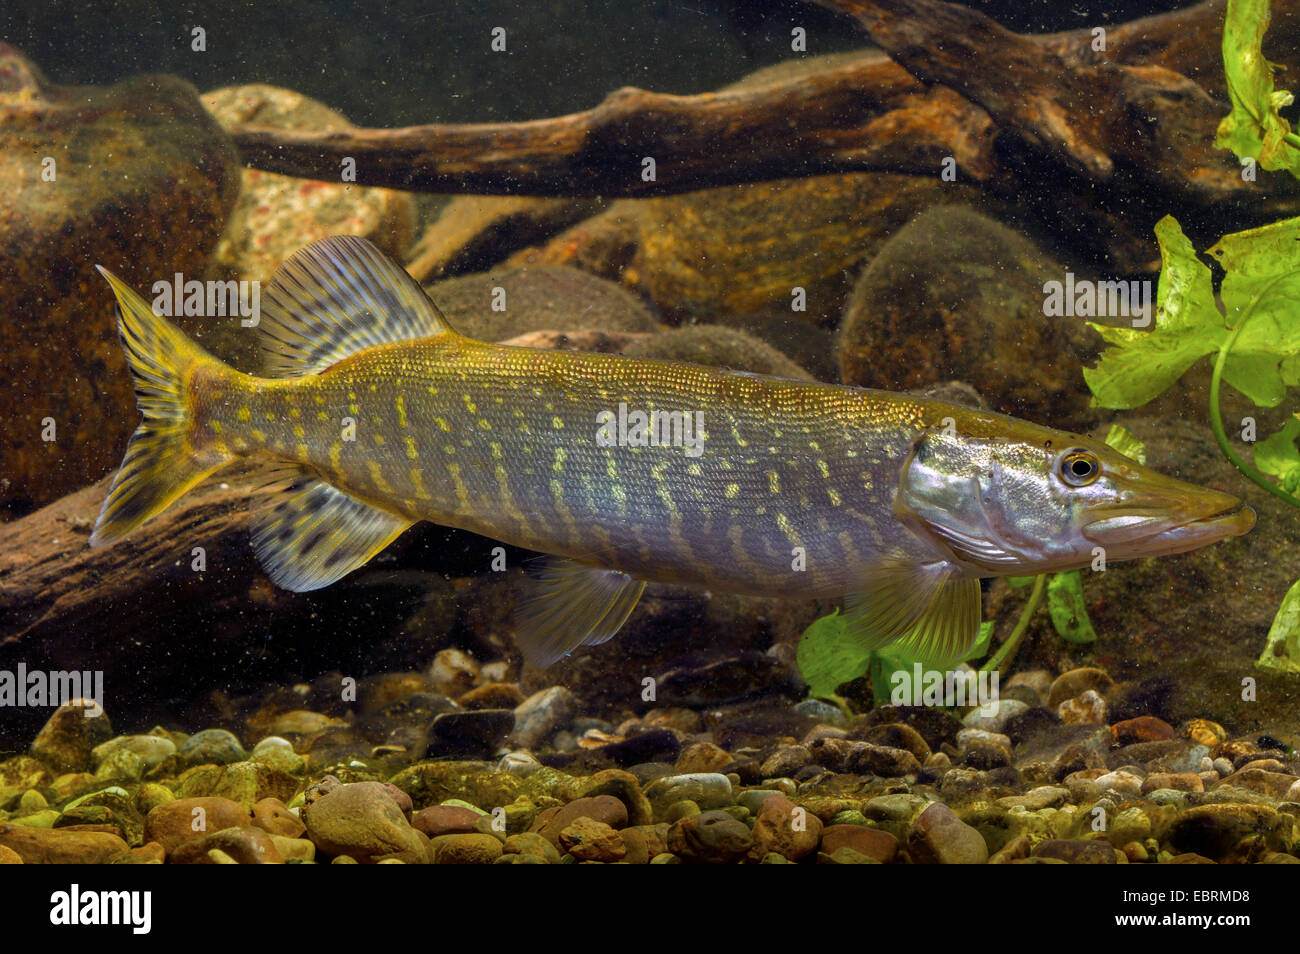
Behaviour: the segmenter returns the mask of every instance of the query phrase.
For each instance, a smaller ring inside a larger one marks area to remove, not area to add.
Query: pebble
[[[678,774],[716,773],[736,760],[724,749],[710,742],[700,742],[691,745],[682,750],[676,762],[675,769]]]
[[[620,829],[627,826],[629,819],[626,805],[618,798],[611,795],[600,795],[592,797],[580,797],[562,806],[540,812],[530,829],[555,844],[559,845],[561,832],[580,818],[588,818],[602,823],[614,829]]]
[[[106,832],[43,828],[0,822],[0,845],[8,848],[20,856],[24,864],[104,864],[116,861],[128,853],[129,847],[121,837]]]
[[[320,850],[329,855],[347,854],[362,863],[374,863],[394,858],[407,863],[423,863],[428,860],[427,837],[410,826],[403,808],[384,784],[377,782],[357,782],[332,785],[303,806],[301,814],[307,834]]]
[[[731,863],[739,861],[747,855],[753,844],[750,829],[742,822],[723,811],[709,811],[675,821],[669,830],[666,844],[670,853],[683,861],[693,863]]]
[[[1108,715],[1108,707],[1103,697],[1097,691],[1089,689],[1060,703],[1057,707],[1057,713],[1066,725],[1091,725],[1106,723]]]
[[[269,797],[258,801],[252,808],[253,825],[272,835],[297,840],[305,831],[305,826],[297,815],[293,814],[279,798]]]
[[[932,754],[931,747],[916,729],[904,723],[886,723],[862,728],[854,732],[851,737],[881,747],[906,750],[920,763]]]
[[[1205,805],[1188,808],[1177,815],[1170,824],[1166,840],[1179,853],[1193,853],[1219,862],[1232,860],[1241,852],[1243,845],[1262,839],[1264,844],[1275,849],[1283,848],[1292,823],[1291,816],[1281,816],[1272,808],[1260,805],[1226,803]]]
[[[840,849],[847,848],[878,862],[888,864],[896,859],[899,847],[898,840],[890,833],[879,829],[869,828],[854,824],[833,824],[822,829],[820,851],[833,855]]]
[[[1111,726],[1111,732],[1114,743],[1121,746],[1136,743],[1172,739],[1175,735],[1173,727],[1159,718],[1152,716],[1141,716],[1119,722]]]
[[[169,854],[168,862],[179,864],[198,864],[213,863],[212,852],[220,852],[236,864],[282,864],[284,859],[276,845],[271,834],[257,827],[245,826],[231,828],[211,833],[182,844]]]
[[[1103,670],[1091,667],[1081,667],[1063,673],[1052,682],[1046,696],[1046,707],[1054,710],[1064,702],[1090,690],[1100,692],[1108,690],[1113,684],[1111,677]]]
[[[446,834],[465,834],[475,832],[482,813],[471,809],[452,805],[436,805],[423,809],[412,816],[411,822],[414,827],[432,839]]]
[[[465,693],[456,700],[459,705],[466,709],[515,709],[524,701],[524,697],[517,684],[504,682],[489,682]]]
[[[617,862],[624,859],[627,853],[627,846],[617,830],[609,825],[593,818],[584,816],[576,819],[559,832],[558,847],[581,861]]]
[[[761,763],[759,774],[764,778],[772,778],[789,777],[810,764],[813,760],[809,749],[803,745],[788,745],[780,747]]]
[[[1000,733],[1009,719],[1028,710],[1029,706],[1026,702],[1016,699],[1001,698],[988,707],[975,707],[963,719],[963,725],[969,728],[980,729],[990,732]]]
[[[448,648],[440,651],[435,655],[427,671],[427,677],[431,690],[451,698],[455,698],[464,694],[474,688],[479,676],[479,667],[474,659],[459,649]]]
[[[541,858],[548,863],[559,864],[562,856],[554,843],[539,834],[534,832],[525,832],[511,835],[507,838],[503,846],[503,853],[508,854],[530,855]]]
[[[1183,725],[1180,734],[1210,749],[1212,754],[1227,738],[1227,732],[1221,725],[1208,719],[1194,718]]]
[[[285,738],[278,736],[267,736],[259,741],[250,755],[250,761],[266,765],[290,774],[300,774],[306,770],[306,761],[293,748],[292,744]]]
[[[37,735],[30,748],[30,754],[56,773],[84,771],[92,766],[91,754],[96,747],[110,740],[114,734],[108,718],[101,708],[91,700],[75,699],[64,703],[55,710]]]
[[[934,802],[921,812],[913,823],[907,839],[908,850],[915,862],[922,863],[955,864],[984,864],[988,859],[988,847],[978,830],[962,821],[953,811],[941,802]]]
[[[167,738],[151,735],[128,735],[116,737],[95,747],[91,753],[92,763],[97,771],[104,761],[117,752],[128,752],[137,757],[145,769],[153,768],[177,751],[176,744]]]
[[[555,686],[532,694],[514,710],[515,726],[511,737],[515,744],[525,748],[535,748],[561,728],[570,722],[577,710],[577,699],[571,691],[561,686]]]
[[[816,852],[822,837],[823,825],[820,819],[805,808],[796,805],[783,795],[776,794],[768,797],[763,803],[757,815],[752,831],[753,845],[749,853],[751,860],[761,860],[767,853],[776,853],[791,861],[797,861]]]
[[[649,784],[644,791],[653,806],[666,806],[678,801],[687,800],[694,801],[704,812],[735,803],[731,780],[724,775],[717,773],[689,773],[662,777]]]
[[[230,827],[252,825],[252,820],[248,811],[236,802],[221,797],[196,797],[176,799],[158,805],[149,811],[144,820],[143,838],[147,842],[158,842],[169,855],[184,843]]]
[[[231,763],[248,761],[248,756],[237,738],[229,731],[222,729],[206,729],[192,735],[182,744],[177,754],[184,765],[191,766],[203,764],[225,765]]]
[[[1049,839],[1038,843],[1032,850],[1031,857],[1057,859],[1072,864],[1115,864],[1117,860],[1115,851],[1107,841]]]
[[[473,834],[453,834],[443,835],[431,840],[430,845],[431,858],[434,864],[492,864],[503,854],[503,844],[499,839],[487,834],[475,833]]]
[[[830,726],[841,726],[848,720],[842,710],[830,703],[817,699],[806,699],[794,705],[793,709],[797,714],[810,717]]]
[[[444,713],[435,717],[429,728],[427,757],[474,758],[492,756],[514,729],[516,717],[513,709],[483,709]]]
[[[530,753],[522,751],[518,752],[509,752],[502,756],[497,765],[498,771],[522,778],[529,777],[542,768],[542,764]]]

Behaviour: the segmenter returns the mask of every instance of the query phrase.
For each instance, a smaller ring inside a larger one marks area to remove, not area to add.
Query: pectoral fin
[[[263,568],[277,586],[299,593],[327,586],[370,560],[410,526],[410,521],[378,509],[308,474],[300,473],[290,478],[288,486],[267,496],[267,505],[252,515],[252,545]]]
[[[645,584],[619,571],[592,567],[557,557],[550,557],[532,574],[526,594],[521,599],[515,613],[517,641],[527,661],[535,666],[547,666],[581,646],[599,644],[613,637],[624,624],[643,592]]]
[[[846,618],[850,631],[865,648],[877,649],[894,642],[909,655],[939,667],[959,661],[977,640],[981,613],[981,596],[978,578],[960,575],[952,564],[940,562],[921,566],[906,564],[888,565],[877,570],[862,591],[846,599]]]

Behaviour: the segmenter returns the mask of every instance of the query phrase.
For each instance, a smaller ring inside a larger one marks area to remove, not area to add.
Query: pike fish
[[[528,661],[545,666],[579,647],[611,639],[631,614],[648,580],[748,594],[845,598],[852,630],[866,647],[904,640],[914,654],[940,664],[961,658],[978,636],[982,577],[1032,574],[1191,550],[1250,530],[1256,516],[1236,497],[1162,476],[1094,440],[994,413],[901,394],[750,374],[677,362],[504,346],[460,336],[410,275],[363,239],[337,236],[309,245],[284,262],[265,291],[260,326],[269,359],[260,377],[242,373],[210,355],[107,269],[143,422],[133,435],[90,539],[94,547],[117,541],[231,460],[254,455],[272,458],[285,470],[281,487],[252,518],[251,541],[258,560],[275,584],[297,592],[324,587],[364,564],[418,520],[456,527],[548,555],[516,610],[516,637]]]

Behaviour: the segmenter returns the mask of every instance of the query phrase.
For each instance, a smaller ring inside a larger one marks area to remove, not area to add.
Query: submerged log
[[[1091,28],[1037,36],[1015,34],[976,10],[934,0],[821,0],[822,4],[854,16],[889,57],[865,52],[861,60],[766,85],[687,96],[621,88],[595,108],[565,116],[515,123],[429,125],[403,128],[310,132],[246,126],[233,131],[246,165],[292,175],[334,180],[345,158],[355,159],[358,183],[427,191],[545,196],[652,196],[783,177],[867,171],[936,176],[945,173],[1036,210],[1046,225],[1122,272],[1150,267],[1155,257],[1149,229],[1161,215],[1172,212],[1194,233],[1201,224],[1215,234],[1300,212],[1300,188],[1289,175],[1262,175],[1259,182],[1243,182],[1235,156],[1213,146],[1217,123],[1227,111],[1219,46],[1225,0],[1218,0],[1108,28],[1101,44]],[[1300,38],[1300,0],[1277,0],[1268,39],[1269,48],[1291,49]],[[645,158],[655,159],[655,176],[643,176]]]

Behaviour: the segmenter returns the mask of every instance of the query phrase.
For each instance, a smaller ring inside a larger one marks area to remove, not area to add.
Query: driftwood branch
[[[344,160],[355,159],[359,184],[432,192],[555,196],[642,196],[671,194],[712,186],[784,177],[864,170],[934,174],[944,157],[953,156],[962,175],[980,183],[997,177],[999,166],[991,150],[992,128],[987,117],[946,89],[926,90],[893,62],[877,57],[798,79],[750,89],[685,96],[663,94],[627,87],[613,93],[594,109],[555,118],[516,123],[427,125],[402,128],[311,132],[250,125],[231,130],[247,166],[307,178],[338,180]],[[655,178],[643,178],[643,159],[655,159]]]
[[[257,168],[310,178],[337,179],[345,159],[354,159],[360,184],[439,192],[585,196],[661,195],[725,184],[835,172],[876,171],[936,175],[944,158],[952,157],[963,179],[1014,192],[1017,175],[1006,167],[994,142],[1018,142],[1068,173],[1102,185],[1113,179],[1116,163],[1128,163],[1127,177],[1198,202],[1258,198],[1262,187],[1240,182],[1230,155],[1212,149],[1213,131],[1224,110],[1219,42],[1224,0],[1135,21],[1109,29],[1105,50],[1095,50],[1089,28],[1036,37],[1012,33],[978,11],[933,0],[823,0],[825,5],[855,16],[892,59],[865,54],[859,62],[764,86],[681,97],[624,87],[587,112],[521,123],[455,124],[314,133],[248,125],[232,131],[246,163]],[[1300,37],[1300,0],[1278,0],[1270,43],[1283,49]],[[643,158],[656,160],[655,179],[642,178]]]

